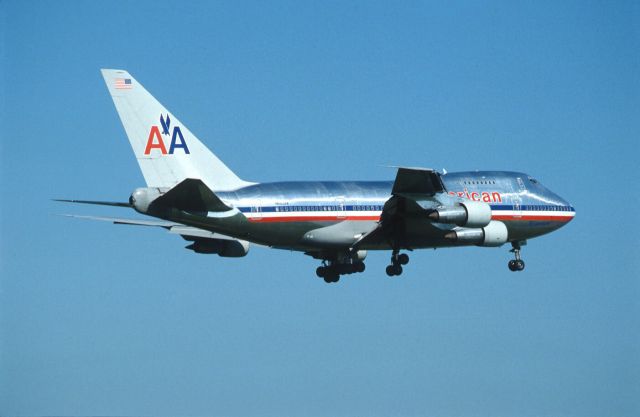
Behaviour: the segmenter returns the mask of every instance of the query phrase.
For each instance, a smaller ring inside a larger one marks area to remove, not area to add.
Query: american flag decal
[[[132,89],[133,85],[131,79],[127,78],[116,78],[114,82],[114,85],[116,89]]]

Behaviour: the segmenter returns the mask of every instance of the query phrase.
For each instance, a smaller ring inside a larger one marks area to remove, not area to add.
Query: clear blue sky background
[[[640,126],[640,9],[637,2],[457,2],[453,3],[297,2],[49,2],[7,1],[0,3],[2,99],[0,273],[0,415],[369,416],[636,416],[640,414],[640,295],[638,161]],[[507,270],[508,247],[415,252],[404,276],[391,280],[383,274],[389,253],[371,253],[366,273],[329,286],[314,276],[316,261],[297,253],[257,248],[244,260],[198,255],[184,249],[185,242],[160,230],[118,226],[57,217],[56,212],[136,216],[125,209],[73,206],[50,202],[54,197],[123,200],[144,183],[100,74],[103,68],[126,68],[243,178],[258,181],[294,179],[393,179],[394,171],[382,165],[426,166],[450,170],[487,169],[521,170],[533,175],[577,207],[577,219],[558,232],[529,242],[524,252],[528,270],[516,275]]]

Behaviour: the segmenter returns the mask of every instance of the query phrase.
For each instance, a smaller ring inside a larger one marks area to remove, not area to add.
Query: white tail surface
[[[231,191],[252,184],[241,180],[169,111],[125,70],[101,69],[103,76],[148,187],[172,187],[187,178],[201,179],[212,191]]]

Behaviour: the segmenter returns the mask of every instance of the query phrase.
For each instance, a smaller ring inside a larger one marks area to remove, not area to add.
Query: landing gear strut
[[[513,248],[509,251],[513,253],[515,258],[508,262],[508,266],[511,271],[515,272],[524,270],[525,266],[525,262],[521,258],[520,251],[521,253],[521,246],[520,242],[515,241],[511,243]]]
[[[334,283],[339,281],[341,275],[347,274],[360,273],[365,271],[365,264],[361,261],[356,261],[349,263],[340,263],[333,261],[324,260],[322,265],[315,270],[318,277],[323,278],[326,283]]]
[[[408,264],[409,260],[409,256],[406,254],[400,254],[398,250],[393,250],[391,258],[391,265],[386,266],[386,272],[388,276],[398,276],[402,274],[403,270],[402,265]]]

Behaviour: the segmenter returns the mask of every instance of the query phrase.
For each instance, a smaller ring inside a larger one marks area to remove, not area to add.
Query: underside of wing
[[[449,231],[451,227],[436,224],[429,218],[429,214],[445,200],[449,199],[439,173],[432,169],[400,167],[398,170],[392,190],[392,195],[384,205],[378,227],[362,237],[354,244],[354,248],[376,248],[384,246],[400,249],[410,249],[427,246],[434,245],[443,240],[445,234]]]
[[[461,244],[474,244],[484,246],[498,246],[506,242],[508,237],[505,225],[492,219],[491,207],[487,203],[468,200],[448,195],[439,173],[433,170],[418,168],[399,168],[393,187],[392,195],[384,205],[378,228],[363,236],[356,244],[356,248],[374,248],[386,244],[395,250],[428,247],[449,246]]]

